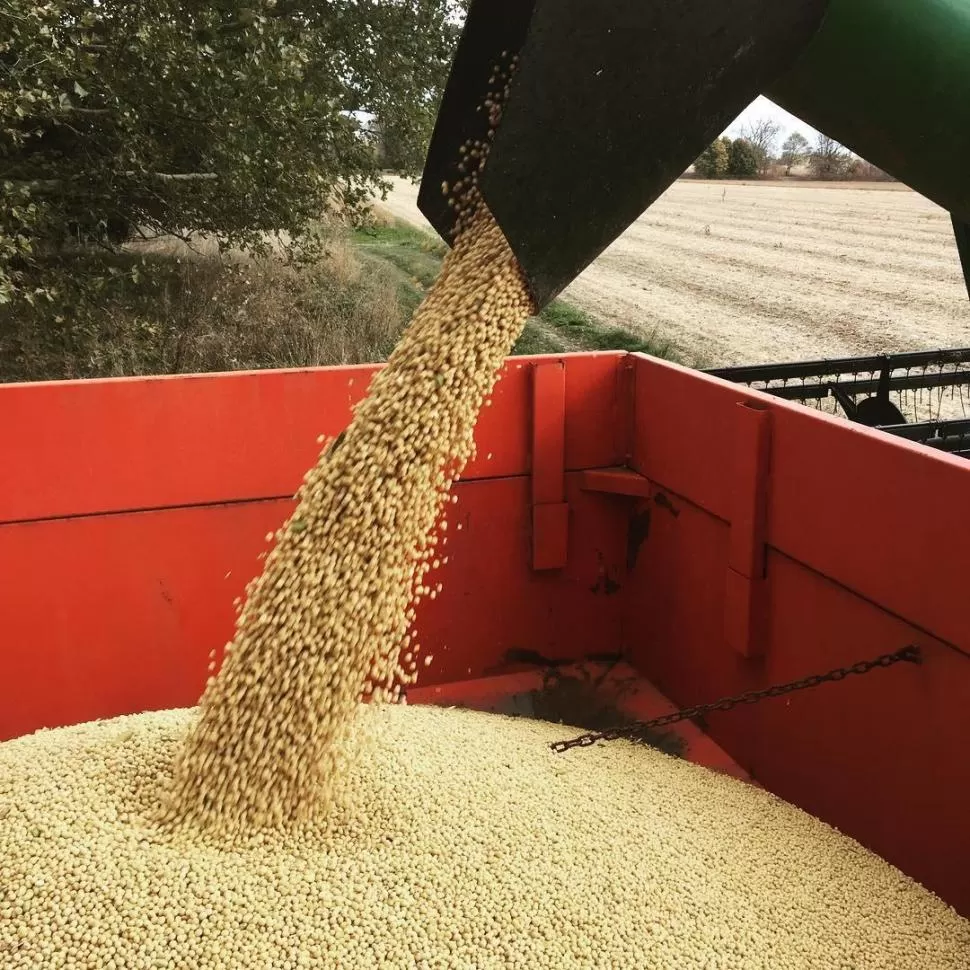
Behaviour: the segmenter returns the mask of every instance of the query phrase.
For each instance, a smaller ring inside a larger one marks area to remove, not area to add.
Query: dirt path
[[[431,225],[418,208],[417,203],[419,186],[401,178],[394,177],[390,179],[394,187],[385,201],[380,203],[381,207],[387,210],[395,217],[409,222],[426,230],[433,231]]]
[[[858,188],[679,181],[566,289],[563,296],[606,323],[672,340],[691,363],[706,366],[840,356],[970,345],[970,305],[948,214],[922,197],[900,186]],[[416,205],[417,187],[399,179],[384,206],[399,217],[428,228]]]

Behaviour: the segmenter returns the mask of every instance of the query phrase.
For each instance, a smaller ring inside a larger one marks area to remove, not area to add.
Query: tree
[[[869,162],[858,158],[853,166],[852,177],[859,180],[868,181],[897,181],[897,179],[880,168]]]
[[[853,161],[853,157],[850,152],[837,142],[825,135],[819,135],[817,142],[810,155],[810,167],[813,178],[824,180],[836,180],[845,178]]]
[[[801,163],[808,155],[810,148],[810,144],[807,138],[799,132],[795,130],[785,141],[782,146],[781,159],[786,168],[785,175],[790,176],[793,167]]]
[[[735,178],[752,178],[758,176],[761,157],[757,148],[745,138],[737,138],[731,145],[729,152],[729,159],[728,174]]]
[[[762,118],[743,127],[741,131],[741,137],[748,141],[756,150],[758,161],[758,172],[763,175],[768,174],[770,164],[774,156],[776,142],[781,130],[781,126],[768,118]]]
[[[720,138],[715,141],[704,150],[695,163],[695,172],[699,177],[707,179],[717,179],[725,177],[728,171],[729,151],[730,139]]]
[[[461,0],[331,0],[223,0],[191,5],[177,0],[46,0],[6,0],[0,21],[0,300],[54,298],[58,289],[53,256],[63,260],[65,242],[114,248],[131,234],[207,233],[227,246],[265,252],[268,232],[290,240],[289,252],[297,252],[327,204],[354,207],[382,187],[377,154],[351,113],[367,109],[395,132],[399,167],[414,170],[421,162],[460,25]]]

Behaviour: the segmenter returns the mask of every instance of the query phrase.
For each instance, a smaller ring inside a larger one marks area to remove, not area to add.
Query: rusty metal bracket
[[[565,364],[560,360],[535,362],[532,366],[533,377],[532,414],[532,566],[534,570],[560,569],[566,565],[567,557],[569,508],[565,500]]]
[[[736,412],[734,461],[730,503],[730,530],[724,613],[724,631],[727,642],[744,657],[763,656],[766,636],[766,528],[770,457],[771,411],[748,403],[739,403]]]

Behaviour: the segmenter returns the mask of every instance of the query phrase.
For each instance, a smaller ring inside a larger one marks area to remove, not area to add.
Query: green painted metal
[[[953,216],[953,223],[954,231],[968,292],[968,296],[970,296],[970,223],[961,221],[955,216]]]
[[[789,72],[764,93],[776,103],[944,207],[964,222],[970,222],[970,0],[831,0],[821,27]]]

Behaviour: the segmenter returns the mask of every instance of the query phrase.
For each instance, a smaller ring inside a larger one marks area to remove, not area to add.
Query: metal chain
[[[735,696],[723,698],[712,703],[696,705],[649,720],[636,722],[622,727],[583,734],[568,740],[553,742],[550,746],[554,752],[560,753],[575,747],[587,747],[599,741],[607,741],[637,735],[648,729],[656,729],[718,711],[728,711],[737,706],[753,704],[767,698],[777,697],[830,682],[838,682],[851,675],[865,674],[875,669],[889,667],[899,662],[922,663],[922,657],[918,647],[910,645],[892,653],[887,653],[873,659],[859,662],[847,667],[837,668],[823,674],[809,676],[795,681],[758,690],[751,690]]]

